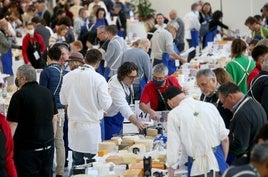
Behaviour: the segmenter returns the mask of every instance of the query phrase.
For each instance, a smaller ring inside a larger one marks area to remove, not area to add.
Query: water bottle
[[[6,98],[7,96],[7,82],[5,82],[5,84],[3,88],[2,89],[2,98]]]
[[[132,10],[130,10],[129,14],[131,23],[133,20],[134,22],[134,14]]]

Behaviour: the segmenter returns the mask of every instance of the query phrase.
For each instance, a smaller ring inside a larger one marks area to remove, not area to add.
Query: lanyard
[[[108,43],[108,39],[104,40],[106,41],[99,47],[103,49],[103,46],[106,45],[107,41]]]
[[[167,104],[162,94],[158,88],[157,91],[161,99],[165,106],[166,110],[168,110]]]
[[[123,89],[127,100],[129,104],[133,104],[134,98],[133,89],[132,89],[127,86],[126,87],[124,83],[121,82],[123,81],[119,81],[119,82]],[[126,91],[126,89],[128,89],[130,93],[129,95]]]
[[[79,68],[82,70],[86,70],[88,67],[90,70],[91,67],[85,64]]]
[[[213,104],[213,99],[207,101],[206,99],[207,97],[205,94],[204,97],[202,101],[206,102],[210,102],[211,103],[217,107],[218,107],[219,101],[219,99],[216,99],[218,100],[214,103]]]
[[[245,103],[251,99],[251,97],[246,97],[248,98],[244,99],[242,103],[240,103],[240,104],[236,110],[234,111],[232,119],[229,121],[232,121],[235,117],[235,116],[238,111]]]
[[[260,175],[257,169],[251,164],[248,165],[252,168],[252,169],[256,176],[256,177],[260,177]]]

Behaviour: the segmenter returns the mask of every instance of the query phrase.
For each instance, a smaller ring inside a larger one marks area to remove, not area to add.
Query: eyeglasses
[[[210,78],[206,80],[202,80],[201,82],[196,82],[196,85],[200,88],[205,88],[209,86],[211,84],[209,84],[212,80],[212,78]]]
[[[219,99],[223,106],[226,102],[226,100],[229,95],[230,94],[226,95],[225,97],[221,97],[221,99],[219,96]]]
[[[128,78],[132,80],[134,80],[137,76],[138,75],[133,76],[127,75]]]
[[[99,35],[105,32],[103,31],[96,34]]]

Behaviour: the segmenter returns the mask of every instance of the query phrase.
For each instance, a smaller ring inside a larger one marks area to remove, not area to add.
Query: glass
[[[7,96],[7,82],[4,82],[4,87],[2,89],[2,98],[6,98]]]
[[[129,75],[126,76],[132,80],[134,80],[137,76],[138,75],[133,76]]]
[[[98,33],[96,34],[98,35],[100,35],[105,32],[103,31]]]
[[[220,98],[219,96],[219,99],[223,106],[226,102],[226,100],[229,95],[229,93],[227,96],[223,97]]]

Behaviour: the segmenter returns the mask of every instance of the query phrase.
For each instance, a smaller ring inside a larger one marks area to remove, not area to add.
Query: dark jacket
[[[252,81],[252,88],[250,94],[255,99],[262,105],[267,115],[268,115],[268,72],[266,71],[260,71],[259,75]]]
[[[216,93],[215,93],[210,97],[205,97],[205,95],[203,94],[201,95],[200,100],[203,101],[208,102],[214,104],[217,108],[220,114],[224,121],[226,128],[230,129],[229,128],[230,124],[230,121],[233,115],[231,111],[228,109],[224,108],[221,102],[220,102]]]
[[[41,72],[40,77],[39,84],[47,88],[51,91],[55,98],[56,106],[59,110],[59,108],[64,108],[64,104],[63,106],[60,102],[59,93],[61,89],[62,82],[63,76],[64,75],[67,73],[61,69],[59,64],[50,64]]]
[[[49,30],[44,26],[40,24],[39,26],[38,24],[35,30],[35,32],[41,35],[45,43],[46,47],[49,47],[49,39],[51,35]]]

